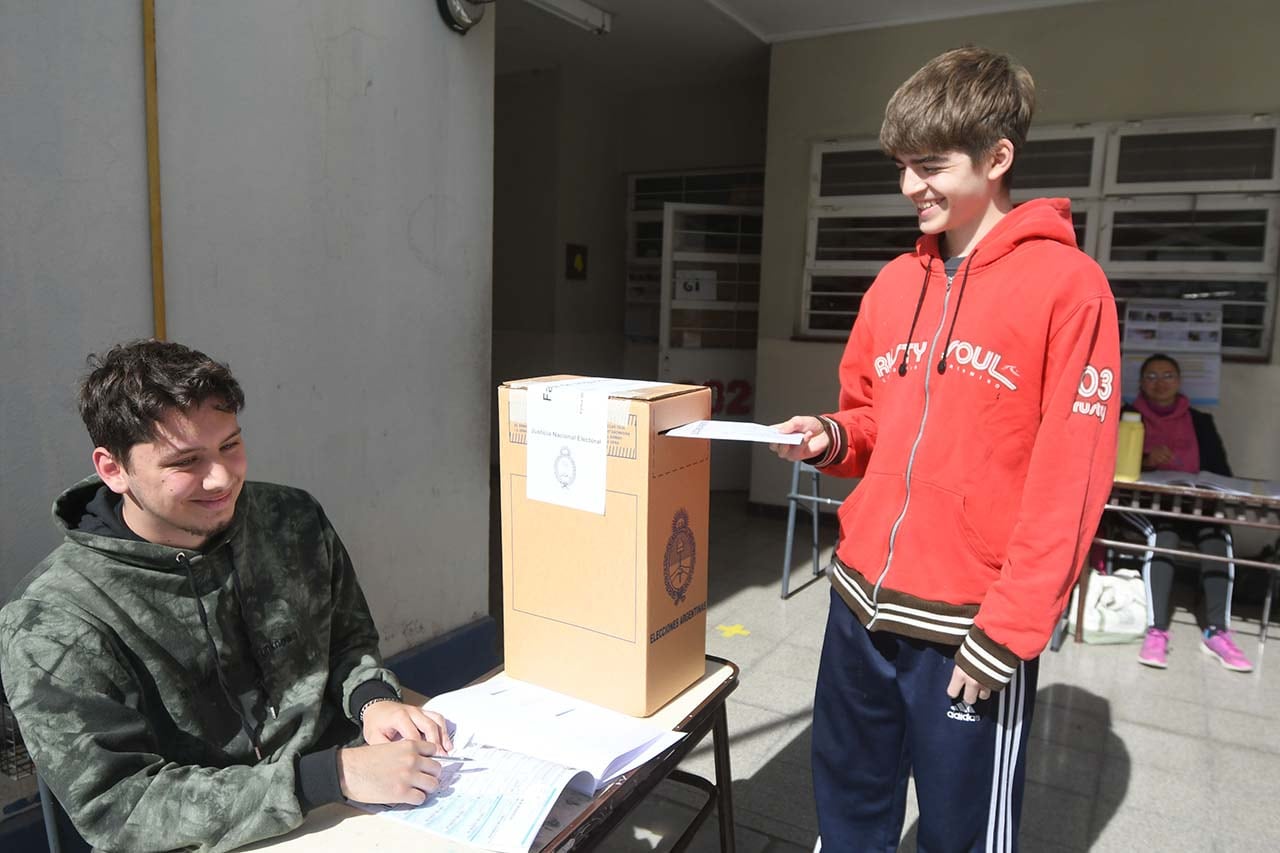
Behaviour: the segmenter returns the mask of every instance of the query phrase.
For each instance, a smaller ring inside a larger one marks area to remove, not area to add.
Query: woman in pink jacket
[[[1206,471],[1231,477],[1227,455],[1211,414],[1191,408],[1188,398],[1180,392],[1180,367],[1175,359],[1162,353],[1147,357],[1140,370],[1140,393],[1132,408],[1142,414],[1144,429],[1143,469],[1194,472]],[[1227,563],[1203,559],[1201,563],[1201,581],[1204,597],[1205,621],[1201,646],[1203,652],[1218,659],[1227,670],[1251,672],[1253,665],[1236,644],[1228,628],[1233,567]],[[1156,553],[1143,567],[1148,596],[1149,627],[1139,654],[1139,663],[1156,668],[1167,668],[1171,611],[1169,601],[1175,569],[1169,557]],[[1156,547],[1175,548],[1184,540],[1194,543],[1202,554],[1226,557],[1229,549],[1221,526],[1180,523],[1163,519],[1146,532]]]

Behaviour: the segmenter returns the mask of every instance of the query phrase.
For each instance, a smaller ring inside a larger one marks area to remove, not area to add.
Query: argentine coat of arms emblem
[[[575,481],[577,473],[576,466],[570,450],[567,446],[561,448],[560,453],[554,460],[554,474],[557,481],[562,487],[567,489]]]
[[[666,590],[676,604],[683,602],[693,578],[696,567],[696,540],[688,524],[689,519],[687,510],[680,508],[674,515],[672,523],[672,532],[668,540],[663,561],[664,581]]]

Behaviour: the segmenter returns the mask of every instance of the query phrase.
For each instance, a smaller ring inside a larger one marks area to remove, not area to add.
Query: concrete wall
[[[151,329],[140,5],[130,0],[89,4],[6,3],[0,10],[0,253],[0,596],[4,596],[59,539],[48,514],[55,493],[90,471],[90,444],[75,411],[72,392],[87,353],[115,340],[146,335]]]
[[[1114,0],[844,34],[775,44],[771,60],[757,411],[761,420],[780,419],[795,413],[828,410],[835,405],[840,344],[804,342],[793,338],[800,327],[809,163],[813,141],[832,136],[876,136],[886,102],[898,84],[931,57],[951,47],[972,43],[1010,52],[1026,64],[1036,78],[1038,90],[1037,124],[1280,111],[1280,55],[1272,48],[1273,34],[1280,31],[1280,6],[1268,0],[1225,0],[1210,4],[1189,0]],[[1280,479],[1280,456],[1268,431],[1257,427],[1280,418],[1280,369],[1275,364],[1224,364],[1219,422],[1234,465],[1241,474]],[[790,471],[761,449],[753,456],[751,500],[781,504]]]
[[[488,408],[490,378],[493,78],[493,22],[487,21],[462,39],[444,27],[433,4],[407,0],[287,4],[181,2],[161,4],[157,24],[160,125],[169,336],[229,361],[246,389],[245,429],[252,477],[300,485],[319,497],[350,550],[390,654],[487,614]],[[70,389],[87,352],[151,331],[139,3],[117,0],[94,4],[6,3],[0,11],[0,318],[0,479],[0,596],[55,542],[45,509],[57,490],[89,471],[89,445],[70,405]]]
[[[624,293],[618,271],[622,268],[625,230],[620,212],[626,188],[616,161],[619,144],[625,133],[614,120],[613,109],[619,98],[584,75],[565,73],[561,79],[557,164],[558,183],[556,325],[555,351],[557,364],[569,366],[569,372],[616,376],[621,366],[623,340],[621,335]],[[587,278],[579,280],[566,277],[564,245],[571,243],[588,247]]]
[[[747,78],[713,85],[647,90],[631,93],[613,104],[613,120],[622,130],[617,156],[619,165],[626,172],[674,171],[760,165],[764,164],[767,115],[767,78]]]
[[[559,116],[560,81],[557,69],[499,76],[495,85],[493,295],[493,387],[507,379],[546,374],[554,370],[554,336],[557,318],[555,290],[562,262],[557,251]]]
[[[503,74],[496,83],[493,367],[495,384],[509,379],[554,373],[615,375],[621,362],[621,288],[615,279],[622,239],[620,180],[616,171],[616,132],[608,117],[608,93],[602,93],[587,77],[554,68]],[[570,243],[587,247],[586,278],[570,279],[566,274],[565,246]]]

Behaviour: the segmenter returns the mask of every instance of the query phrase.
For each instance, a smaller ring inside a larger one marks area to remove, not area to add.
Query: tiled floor
[[[1137,646],[1064,645],[1060,652],[1043,655],[1031,737],[1021,838],[1025,851],[1098,851],[1170,853],[1177,851],[1255,851],[1280,849],[1280,676],[1269,671],[1257,642],[1258,608],[1239,604],[1234,619],[1240,645],[1258,666],[1251,675],[1229,672],[1198,650],[1199,637],[1193,616],[1184,606],[1175,611],[1169,669],[1160,671],[1136,663]],[[779,599],[785,518],[750,510],[742,493],[713,494],[708,651],[738,663],[742,682],[728,702],[738,847],[744,853],[796,853],[812,849],[816,833],[809,765],[812,695],[828,603],[826,579],[810,580],[810,562],[798,547],[790,598]],[[601,848],[608,853],[635,853],[666,850],[693,813],[694,796],[666,783]],[[712,779],[710,738],[693,753],[685,767]],[[693,851],[719,850],[714,815],[697,835]],[[914,851],[915,795],[910,795],[901,851]],[[725,637],[716,627],[740,625],[750,634]],[[1271,646],[1280,643],[1280,628],[1273,617]]]

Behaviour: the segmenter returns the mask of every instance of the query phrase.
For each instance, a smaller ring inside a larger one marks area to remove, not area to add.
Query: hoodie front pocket
[[[885,563],[890,530],[905,502],[904,481],[902,475],[887,475],[868,472],[840,507],[838,513],[840,521],[841,541],[838,552],[844,562],[873,580]]]
[[[998,569],[1002,564],[1003,560],[990,545],[970,520],[970,514],[974,509],[970,499],[962,497],[960,522],[962,530],[972,552],[989,565]]]
[[[926,575],[955,576],[957,568],[961,570],[960,576],[974,577],[990,576],[998,572],[999,562],[987,544],[966,519],[964,496],[920,479],[913,479],[908,514],[894,544],[894,564],[920,566]]]

